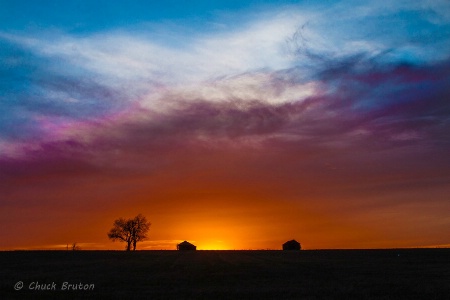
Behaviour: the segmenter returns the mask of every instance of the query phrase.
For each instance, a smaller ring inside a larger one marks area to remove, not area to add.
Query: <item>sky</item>
[[[143,214],[151,223],[148,240],[137,245],[139,249],[175,249],[178,242],[188,240],[201,249],[279,249],[286,240],[297,239],[305,249],[358,248],[450,247],[450,197],[450,2],[445,0],[401,1],[180,1],[0,1],[0,249],[65,249],[67,244],[77,243],[81,249],[124,249],[124,244],[109,242],[107,234],[115,219]]]

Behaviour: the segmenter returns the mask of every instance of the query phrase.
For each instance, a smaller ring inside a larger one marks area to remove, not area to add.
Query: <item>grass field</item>
[[[88,299],[252,299],[450,299],[450,249],[399,249],[395,250],[306,250],[290,252],[280,251],[200,251],[190,252],[168,251],[139,251],[128,253],[124,251],[8,251],[0,252],[1,271],[0,299],[62,299],[80,298]],[[20,280],[24,286],[16,292],[15,286]],[[78,290],[68,290],[68,284],[75,284]],[[41,290],[46,287],[51,290]]]

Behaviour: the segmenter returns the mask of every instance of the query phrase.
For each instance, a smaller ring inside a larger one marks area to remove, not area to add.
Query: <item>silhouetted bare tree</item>
[[[108,234],[109,238],[114,241],[118,240],[126,243],[126,251],[130,251],[132,245],[135,251],[137,242],[145,240],[147,237],[147,233],[151,224],[146,219],[141,213],[132,219],[128,219],[120,218],[114,221],[113,227]]]
[[[76,244],[78,243],[74,242],[71,247],[72,251],[80,250],[80,247]]]

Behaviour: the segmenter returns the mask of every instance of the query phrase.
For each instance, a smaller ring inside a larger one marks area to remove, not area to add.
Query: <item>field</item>
[[[139,251],[128,253],[123,251],[0,251],[1,273],[0,299],[15,299],[30,298],[35,299],[70,298],[98,299],[303,299],[450,299],[450,249],[393,249],[389,250],[324,250],[280,251],[199,251],[191,252],[169,251]]]

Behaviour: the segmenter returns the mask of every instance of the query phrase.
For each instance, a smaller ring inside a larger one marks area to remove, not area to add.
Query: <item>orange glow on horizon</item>
[[[123,250],[125,244],[108,240],[107,234],[116,218],[129,218],[141,213],[152,223],[149,232],[149,240],[138,244],[137,250],[175,250],[177,243],[186,240],[193,243],[200,250],[280,249],[285,241],[295,239],[301,243],[303,249],[428,247],[434,245],[449,245],[448,241],[438,229],[442,226],[439,221],[446,217],[449,202],[441,202],[439,206],[420,206],[420,198],[438,199],[449,193],[448,189],[423,190],[422,195],[416,191],[399,191],[394,195],[380,191],[368,194],[363,190],[364,182],[357,177],[344,180],[338,177],[320,174],[298,172],[295,165],[290,164],[296,158],[285,155],[274,164],[267,165],[261,170],[253,164],[253,156],[248,154],[229,155],[218,153],[205,155],[199,161],[184,159],[156,174],[144,176],[133,175],[128,177],[93,175],[87,177],[63,180],[52,188],[50,194],[45,183],[59,178],[28,178],[10,193],[19,203],[33,199],[32,203],[25,206],[9,206],[8,213],[1,214],[4,224],[17,224],[13,235],[3,232],[5,236],[0,242],[0,249],[64,249],[76,241],[82,250]],[[384,203],[394,202],[393,197],[409,200],[394,205],[377,206],[377,202]],[[436,218],[428,219],[418,227],[417,222],[425,213]],[[24,215],[26,222],[17,223]]]

